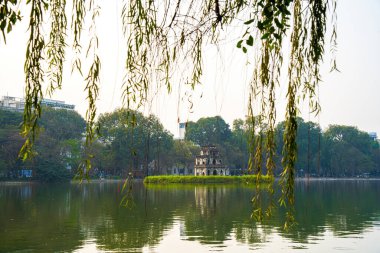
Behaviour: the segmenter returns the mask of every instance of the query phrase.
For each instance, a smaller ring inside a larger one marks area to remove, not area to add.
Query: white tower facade
[[[186,123],[179,123],[179,138],[180,140],[184,140],[186,129]]]

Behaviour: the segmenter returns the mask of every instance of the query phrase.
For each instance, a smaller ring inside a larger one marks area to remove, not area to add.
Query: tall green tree
[[[44,107],[43,112],[43,116],[40,122],[40,126],[47,135],[54,137],[54,139],[61,141],[71,139],[81,139],[84,135],[86,125],[84,120],[81,115],[76,112],[72,110],[58,109],[53,109],[48,107]]]
[[[224,119],[219,116],[215,116],[213,117],[201,118],[196,122],[188,122],[186,130],[185,139],[192,141],[197,144],[202,146],[212,144],[222,144],[227,141],[232,137],[232,133],[228,124],[224,120]]]
[[[195,156],[199,154],[200,150],[199,146],[194,144],[193,142],[184,140],[174,140],[172,149],[170,154],[169,157],[171,160],[170,165],[177,168],[184,168],[193,169],[195,158]]]
[[[380,151],[378,147],[373,139],[371,139],[368,133],[360,131],[356,127],[348,126],[331,125],[324,134],[324,138],[323,165],[325,168],[327,174],[331,176],[351,176],[358,175],[365,172],[371,173],[375,173],[376,169],[376,158],[372,155]]]
[[[85,122],[81,116],[75,111],[60,110],[44,107],[43,109],[44,113],[41,119],[41,125],[39,133],[39,137],[35,143],[34,142],[36,154],[31,160],[22,161],[18,155],[24,139],[20,134],[20,126],[22,119],[22,113],[9,111],[0,110],[0,173],[4,176],[9,178],[16,177],[18,170],[24,168],[33,169],[35,178],[42,181],[53,181],[68,180],[72,177],[72,173],[77,167],[82,156],[82,139],[85,128]]]
[[[132,112],[124,109],[120,109],[111,113],[107,113],[100,116],[98,122],[101,126],[100,131],[100,136],[99,140],[106,144],[110,150],[111,162],[110,166],[116,170],[117,174],[123,175],[134,170],[140,170],[147,169],[148,166],[154,159],[155,163],[155,169],[154,173],[161,173],[162,168],[166,166],[169,160],[167,155],[173,144],[172,135],[166,130],[155,116],[151,115],[147,117],[138,112]]]
[[[245,170],[248,168],[249,152],[248,142],[249,140],[249,121],[241,119],[236,119],[233,121],[232,136],[230,143],[231,149],[234,151],[228,153],[230,157],[228,159],[233,168]]]
[[[35,149],[37,154],[30,162],[35,170],[35,177],[42,181],[57,181],[70,180],[73,176],[78,166],[82,156],[81,148],[83,145],[82,139],[85,131],[85,120],[76,112],[71,110],[59,109],[55,109],[48,107],[43,107],[43,115],[41,119],[39,137],[35,144],[36,145]]]

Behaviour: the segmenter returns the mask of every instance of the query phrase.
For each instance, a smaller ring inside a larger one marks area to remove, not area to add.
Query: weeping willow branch
[[[275,167],[274,156],[275,152],[274,131],[276,118],[275,97],[275,90],[276,86],[280,86],[279,80],[282,63],[282,47],[283,37],[286,33],[286,28],[289,27],[288,21],[291,14],[288,9],[291,1],[272,1],[268,0],[264,1],[259,1],[257,5],[258,7],[255,11],[256,15],[250,20],[244,23],[248,25],[257,22],[258,33],[262,42],[260,46],[260,57],[256,62],[255,75],[259,74],[259,78],[253,77],[254,86],[251,90],[254,100],[261,99],[259,113],[261,119],[265,120],[265,127],[261,127],[261,131],[265,131],[266,138],[265,139],[266,164],[267,174],[272,175]],[[253,38],[250,34],[245,44],[249,46],[253,46]],[[262,153],[262,149],[256,151]],[[263,155],[257,155],[258,158]]]
[[[100,59],[97,53],[97,50],[99,46],[99,41],[96,32],[96,19],[100,13],[100,7],[95,4],[95,0],[91,0],[89,3],[89,11],[92,11],[92,23],[90,27],[90,33],[92,34],[87,51],[86,57],[88,58],[90,54],[93,56],[93,61],[90,67],[89,71],[85,80],[86,84],[85,91],[87,92],[88,108],[86,112],[86,151],[85,149],[86,156],[84,162],[82,162],[79,168],[79,174],[82,179],[83,176],[84,171],[87,178],[88,174],[91,168],[91,160],[93,156],[89,150],[90,146],[94,140],[95,136],[98,131],[98,127],[95,121],[97,109],[96,104],[99,95],[100,77],[101,64]]]
[[[24,160],[34,155],[33,146],[36,136],[38,133],[38,121],[41,116],[41,101],[43,97],[42,86],[44,72],[41,65],[41,61],[43,58],[43,51],[45,44],[44,38],[41,31],[41,27],[43,19],[44,3],[42,0],[33,0],[31,3],[31,9],[29,27],[30,34],[26,52],[26,58],[24,66],[25,78],[25,106],[23,118],[23,122],[21,134],[25,137],[25,141],[20,151],[20,155]]]
[[[332,19],[331,17],[332,23],[332,31],[330,39],[330,52],[332,56],[331,63],[331,67],[330,71],[339,71],[339,70],[337,66],[336,54],[338,46],[337,39],[337,15],[336,11],[337,5],[337,0],[330,0],[332,1],[331,5],[332,11]]]
[[[123,31],[127,41],[126,73],[123,85],[123,102],[127,108],[134,106],[139,107],[146,102],[149,91],[153,85],[166,87],[167,91],[171,92],[174,73],[179,72],[179,66],[185,66],[182,78],[186,84],[193,88],[198,84],[203,73],[202,52],[205,44],[217,42],[219,32],[222,26],[231,23],[233,19],[242,8],[248,4],[241,1],[201,1],[193,0],[185,2],[178,0],[173,4],[160,4],[156,1],[133,0],[124,2],[122,11]]]
[[[279,204],[287,207],[287,222],[284,226],[289,227],[294,219],[292,208],[294,204],[294,188],[295,166],[297,150],[296,140],[297,128],[296,118],[300,99],[309,101],[310,112],[318,114],[320,110],[318,94],[318,86],[321,80],[320,67],[325,52],[326,14],[329,3],[327,0],[314,0],[306,3],[299,0],[292,1],[288,0],[280,1],[262,0],[254,3],[256,7],[250,18],[244,24],[248,26],[247,31],[237,45],[246,54],[252,45],[259,54],[256,60],[252,80],[250,101],[256,104],[257,117],[262,120],[254,149],[250,151],[255,154],[254,162],[249,165],[256,168],[256,173],[261,174],[262,160],[266,156],[266,164],[267,174],[272,175],[275,168],[274,155],[276,146],[274,141],[276,116],[276,88],[281,86],[279,80],[283,63],[283,41],[287,32],[291,32],[290,44],[291,50],[288,68],[288,85],[285,132],[283,137],[285,144],[283,148],[281,182],[282,188],[282,196]],[[260,208],[255,211],[255,216],[262,220],[263,213]],[[336,40],[336,26],[331,38]],[[333,10],[335,14],[336,2],[333,0]],[[262,147],[262,142],[265,138],[265,151]],[[262,43],[253,45],[258,38]],[[254,200],[259,200],[260,196],[255,195]],[[271,213],[271,209],[266,211],[267,215]],[[292,27],[288,22],[293,19]]]
[[[248,110],[249,115],[248,116],[248,142],[247,144],[249,152],[248,169],[249,172],[253,171],[254,163],[254,158],[255,142],[256,138],[255,137],[255,124],[256,124],[254,115],[253,114],[252,101],[251,103],[252,97],[249,97]]]
[[[284,138],[283,158],[282,159],[283,169],[281,176],[280,184],[282,185],[282,195],[280,199],[280,205],[289,207],[286,214],[286,221],[284,228],[286,229],[294,223],[294,188],[295,166],[297,155],[297,145],[296,141],[297,129],[297,123],[296,119],[297,115],[297,92],[302,82],[301,78],[302,78],[304,62],[303,51],[304,40],[302,40],[302,35],[303,23],[301,11],[302,3],[301,5],[301,0],[295,0],[293,10],[294,14],[293,23],[293,30],[291,36],[291,48],[290,61],[288,71],[288,75],[289,79],[288,83],[286,116]]]
[[[99,77],[101,66],[100,60],[98,55],[94,55],[94,60],[91,66],[86,79],[87,83],[85,89],[87,91],[88,107],[86,114],[87,127],[86,128],[86,145],[90,145],[94,139],[96,128],[95,120],[97,108],[96,105],[96,101],[99,95],[99,81],[100,83]]]
[[[75,58],[72,65],[72,71],[77,70],[78,70],[81,75],[82,75],[82,66],[81,61],[79,55],[81,51],[81,36],[83,28],[84,19],[86,15],[85,2],[84,0],[73,0],[73,3],[72,22],[71,28],[73,31],[74,38],[73,43],[73,49],[75,54]]]
[[[251,88],[251,93],[252,101],[259,101],[258,114],[260,130],[256,139],[257,143],[254,150],[250,151],[255,153],[254,160],[256,170],[255,171],[258,175],[262,175],[263,159],[266,158],[265,166],[267,175],[273,176],[273,172],[275,168],[275,163],[274,159],[276,145],[274,136],[275,132],[276,112],[275,92],[276,86],[280,86],[279,80],[282,63],[282,47],[283,37],[286,33],[286,28],[289,27],[288,21],[291,14],[288,9],[291,1],[276,1],[264,0],[258,2],[253,18],[244,23],[252,30],[256,29],[251,24],[257,23],[258,36],[262,43],[257,45],[260,57],[255,62],[255,66]],[[262,190],[257,186],[255,197],[253,199],[254,208],[253,215],[256,220],[263,221],[264,215],[270,217],[274,208],[273,195],[273,188],[269,189],[271,201],[264,213],[263,211],[261,201]],[[246,46],[253,46],[253,37],[250,33],[246,42]],[[247,48],[243,47],[243,52],[247,52]]]
[[[50,4],[50,8],[51,16],[50,14],[51,24],[50,39],[47,45],[47,56],[49,64],[48,68],[49,70],[48,74],[49,78],[48,94],[52,95],[55,89],[61,89],[62,85],[62,81],[63,63],[65,59],[65,50],[66,44],[65,40],[66,38],[67,20],[65,11],[66,1],[64,0],[53,0]]]
[[[306,63],[308,64],[307,69],[308,69],[307,80],[304,85],[302,95],[303,99],[308,98],[310,111],[317,114],[320,112],[320,107],[316,93],[318,84],[321,80],[319,68],[321,62],[323,58],[324,52],[324,35],[326,31],[326,15],[327,1],[311,1],[306,11],[311,13],[309,15],[305,15],[305,19],[304,34],[309,36],[309,46],[305,50],[304,55],[306,55]]]

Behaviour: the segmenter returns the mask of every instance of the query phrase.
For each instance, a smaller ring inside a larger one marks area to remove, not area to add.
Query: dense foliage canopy
[[[22,113],[2,110],[0,110],[0,174],[2,178],[15,179],[19,177],[19,171],[23,169],[28,169],[33,170],[33,177],[41,181],[57,181],[68,180],[73,177],[71,170],[77,168],[82,158],[83,154],[81,146],[82,135],[85,129],[85,121],[79,114],[73,111],[61,110],[56,110],[45,107],[43,109],[44,114],[41,118],[41,126],[38,140],[36,140],[34,151],[38,154],[31,159],[23,161],[18,155],[19,151],[23,144],[24,139],[19,133],[22,122]]]

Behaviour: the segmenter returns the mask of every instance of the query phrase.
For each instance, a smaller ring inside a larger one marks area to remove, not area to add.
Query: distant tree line
[[[220,116],[202,118],[195,122],[186,122],[186,129],[185,140],[174,139],[172,134],[165,129],[157,117],[153,115],[145,116],[137,111],[132,113],[122,108],[110,113],[103,114],[98,118],[99,130],[98,138],[87,151],[92,154],[92,176],[124,177],[130,173],[136,176],[167,174],[171,168],[176,168],[178,172],[183,172],[185,168],[192,169],[194,164],[194,157],[199,154],[200,146],[212,144],[217,146],[222,156],[223,162],[228,166],[233,174],[253,173],[246,170],[250,154],[248,142],[250,131],[250,120],[235,119],[231,128]],[[36,154],[33,159],[24,161],[17,156],[24,140],[19,133],[22,120],[22,113],[0,110],[0,179],[19,179],[19,171],[23,169],[33,169],[33,178],[42,181],[59,181],[72,179],[84,156],[84,143],[85,121],[77,112],[73,111],[45,108],[41,122],[41,130],[35,143]],[[298,118],[298,129],[297,136],[298,152],[296,170],[298,176],[343,177],[357,177],[380,176],[380,152],[379,143],[366,133],[354,127],[349,126],[331,125],[324,132],[315,122],[305,122],[302,118]],[[275,128],[276,148],[276,176],[282,171],[281,162],[281,156],[283,141],[284,122],[279,122]]]
[[[357,127],[337,125],[330,125],[324,132],[317,123],[311,122],[306,122],[301,118],[297,118],[297,155],[296,172],[298,176],[343,177],[380,176],[380,153],[379,142],[371,137],[366,132],[360,131]],[[230,168],[238,170],[247,168],[250,153],[248,143],[251,125],[251,120],[235,119],[231,130],[229,126],[219,115],[215,117],[202,118],[195,122],[189,122],[187,125],[186,139],[200,145],[216,144],[221,151],[225,161]],[[281,160],[283,147],[283,134],[285,127],[285,123],[281,122],[276,125],[275,131],[276,149],[276,166],[275,175],[279,175],[282,170]],[[263,137],[263,146],[265,142],[265,133]],[[265,163],[262,167],[265,169]]]

